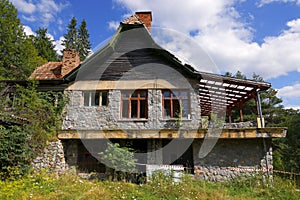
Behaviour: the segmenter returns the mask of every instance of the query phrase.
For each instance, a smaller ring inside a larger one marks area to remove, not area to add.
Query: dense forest
[[[274,169],[287,172],[291,172],[296,174],[300,172],[300,111],[292,109],[285,109],[282,103],[282,99],[276,96],[277,92],[275,89],[271,88],[265,92],[261,94],[262,110],[265,119],[266,127],[288,127],[287,137],[273,140],[273,161]],[[245,104],[242,109],[244,121],[250,121],[256,118],[257,112],[256,104],[254,98]],[[224,75],[227,76],[243,79],[247,79],[247,77],[239,71],[234,74],[228,72]],[[264,81],[262,77],[254,73],[251,80],[260,81]],[[236,121],[240,120],[239,119],[238,110],[234,110],[232,114]]]
[[[56,138],[56,129],[59,127],[61,114],[63,108],[67,100],[63,94],[58,92],[38,92],[37,87],[38,83],[34,81],[29,81],[28,78],[35,68],[48,62],[61,60],[60,52],[56,52],[54,43],[48,35],[47,28],[40,28],[35,31],[35,35],[26,36],[23,26],[18,17],[18,10],[7,0],[0,0],[0,105],[0,179],[17,176],[24,174],[30,169],[30,164],[31,160],[47,143]],[[66,49],[75,49],[79,54],[82,61],[89,55],[91,46],[89,39],[89,34],[87,28],[87,24],[84,19],[77,28],[77,20],[73,16],[67,28],[67,32],[64,36],[63,44]]]
[[[7,0],[0,0],[0,107],[0,178],[4,179],[8,177],[26,173],[29,169],[31,159],[47,142],[55,137],[55,130],[59,125],[61,112],[67,100],[62,93],[47,92],[47,93],[36,92],[37,82],[26,82],[26,85],[15,87],[15,93],[19,94],[13,98],[3,94],[7,87],[4,83],[8,80],[26,80],[36,67],[50,61],[56,61],[60,60],[59,54],[55,51],[55,47],[52,40],[47,36],[47,28],[39,28],[34,36],[26,36],[19,18],[17,9]],[[261,95],[263,112],[267,126],[271,126],[288,127],[288,133],[286,138],[277,139],[273,141],[274,169],[296,173],[300,173],[300,111],[292,109],[285,109],[282,104],[282,100],[276,96],[277,91],[271,88],[266,92]],[[67,49],[76,49],[79,53],[82,61],[89,55],[91,46],[86,21],[82,21],[77,29],[77,21],[74,16],[67,27],[67,32],[64,36],[63,46]],[[255,101],[251,100],[243,107],[244,121],[255,119],[257,111]],[[247,77],[238,71],[234,74],[228,72],[224,75],[244,79],[248,78]],[[253,77],[249,78],[256,81],[263,81],[262,77],[253,73]],[[59,104],[53,104],[54,99],[60,99]],[[233,112],[233,121],[235,115]]]

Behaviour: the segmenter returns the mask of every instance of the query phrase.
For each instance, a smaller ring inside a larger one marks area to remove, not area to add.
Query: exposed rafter
[[[221,112],[224,113],[230,113],[232,109],[236,108],[240,108],[244,103],[253,98],[255,98],[257,92],[260,91],[269,89],[271,86],[271,84],[266,82],[258,82],[244,79],[240,79],[213,74],[200,72],[196,72],[198,75],[199,84],[198,82],[198,91],[200,99],[201,111],[202,116],[209,116],[211,112],[217,114]]]

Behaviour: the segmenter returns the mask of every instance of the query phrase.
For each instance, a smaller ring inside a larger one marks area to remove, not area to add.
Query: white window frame
[[[98,90],[94,91],[84,91],[82,92],[83,98],[83,105],[86,107],[90,107],[95,106],[93,107],[102,106],[108,106],[108,90]],[[95,95],[98,94],[99,101],[97,105],[95,104],[94,106],[92,103],[92,96],[93,92]],[[104,104],[103,100],[103,96],[106,92],[106,101]],[[88,102],[86,105],[86,99],[85,101],[86,95],[87,93],[88,95]]]

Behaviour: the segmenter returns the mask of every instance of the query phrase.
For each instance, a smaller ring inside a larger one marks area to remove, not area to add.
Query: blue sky
[[[62,49],[60,42],[73,15],[77,18],[79,24],[84,18],[87,22],[92,48],[96,48],[102,42],[112,36],[120,21],[131,15],[136,11],[151,10],[153,15],[153,24],[154,30],[168,30],[165,35],[174,40],[165,41],[153,32],[152,34],[161,45],[180,57],[192,64],[200,66],[203,61],[199,54],[207,53],[218,70],[210,70],[216,73],[223,73],[227,71],[234,73],[239,69],[250,78],[254,72],[261,75],[267,81],[272,83],[273,88],[278,89],[278,95],[283,99],[285,107],[300,108],[300,0],[183,0],[110,0],[96,1],[88,0],[84,1],[74,0],[10,0],[19,9],[19,16],[28,34],[32,34],[38,27],[47,27],[50,35],[55,41],[58,49]],[[189,43],[184,43],[185,39],[189,37]],[[203,67],[203,71],[211,71],[208,69]],[[194,43],[191,48],[190,42]],[[180,40],[177,38],[185,38]]]

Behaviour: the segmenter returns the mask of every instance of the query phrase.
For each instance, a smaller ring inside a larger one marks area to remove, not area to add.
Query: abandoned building
[[[116,142],[122,145],[135,149],[136,166],[137,170],[149,174],[156,169],[181,169],[193,174],[195,178],[217,181],[236,177],[258,172],[272,174],[272,149],[271,142],[272,138],[285,137],[286,129],[282,128],[268,128],[264,127],[259,99],[259,93],[271,87],[270,83],[239,79],[198,71],[192,66],[182,63],[172,54],[158,45],[151,36],[151,28],[152,16],[151,12],[137,12],[132,16],[120,23],[119,27],[107,44],[80,64],[79,55],[73,50],[64,50],[62,62],[51,62],[37,68],[29,78],[39,80],[39,90],[63,91],[68,97],[69,101],[64,110],[62,128],[56,132],[63,145],[65,161],[69,169],[73,169],[79,172],[94,172],[105,173],[105,163],[101,162],[99,153],[105,150],[108,142]],[[251,99],[257,100],[259,123],[242,122],[242,113],[240,113],[240,123],[232,123],[230,118],[232,109],[242,110],[243,104]],[[210,121],[212,115],[226,117],[228,123],[218,126],[218,121]]]

